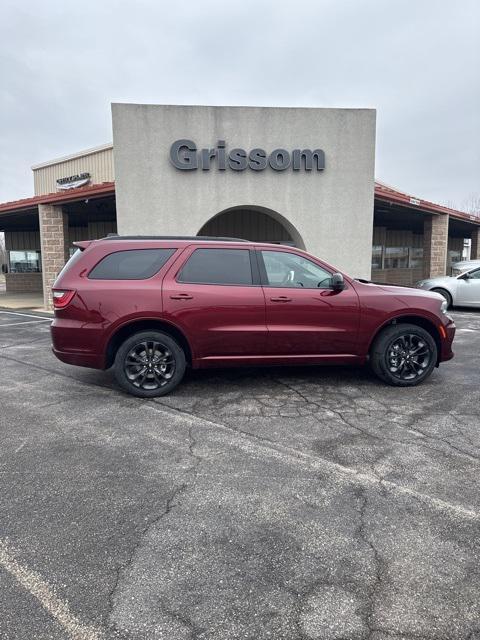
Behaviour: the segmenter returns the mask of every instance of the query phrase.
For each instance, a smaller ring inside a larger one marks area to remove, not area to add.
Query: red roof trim
[[[378,182],[375,182],[375,198],[384,201],[406,206],[411,209],[416,209],[420,212],[426,212],[438,214],[447,214],[453,217],[478,224],[480,224],[480,217],[473,215],[447,207],[417,198],[409,194],[400,191]]]
[[[0,213],[11,212],[36,208],[40,204],[61,204],[74,201],[111,195],[115,194],[115,182],[106,182],[100,184],[90,185],[69,190],[42,195],[15,201],[2,203],[0,205]]]
[[[36,208],[40,204],[61,204],[89,198],[101,197],[115,194],[115,182],[106,182],[99,184],[86,186],[66,191],[58,192],[0,204],[0,213],[23,211]],[[393,203],[423,212],[439,214],[447,214],[455,218],[476,224],[480,224],[480,218],[476,216],[417,198],[409,194],[400,191],[379,182],[375,182],[375,199]]]

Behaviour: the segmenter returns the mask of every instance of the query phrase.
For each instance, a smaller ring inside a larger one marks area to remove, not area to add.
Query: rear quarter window
[[[145,249],[118,251],[105,256],[89,273],[89,279],[108,280],[140,280],[149,278],[156,274],[165,264],[170,257],[175,253],[176,249],[160,249]]]

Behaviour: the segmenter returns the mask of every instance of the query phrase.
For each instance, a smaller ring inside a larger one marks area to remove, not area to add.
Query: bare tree
[[[447,207],[470,214],[475,216],[480,217],[480,193],[472,193],[460,203],[452,201],[448,201],[446,204]]]

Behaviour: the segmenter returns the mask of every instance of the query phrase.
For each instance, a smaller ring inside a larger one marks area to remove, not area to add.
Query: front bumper
[[[454,357],[454,353],[452,349],[452,345],[455,335],[456,330],[456,326],[452,318],[448,317],[447,323],[441,325],[445,333],[445,337],[441,335],[441,347],[439,355],[439,362],[442,362],[450,360]]]

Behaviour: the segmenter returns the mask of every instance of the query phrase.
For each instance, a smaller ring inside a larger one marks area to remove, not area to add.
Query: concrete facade
[[[118,231],[122,234],[196,235],[216,214],[233,209],[261,211],[283,225],[298,247],[304,248],[355,277],[370,277],[374,191],[375,111],[368,109],[332,109],[166,106],[114,104],[112,108]],[[269,154],[275,149],[322,149],[326,155],[324,171],[286,170],[276,171],[268,166],[263,171],[219,169],[213,160],[210,170],[178,170],[171,162],[169,156],[171,144],[180,138],[195,141],[198,149],[215,147],[219,140],[226,140],[226,150],[263,148]]]

